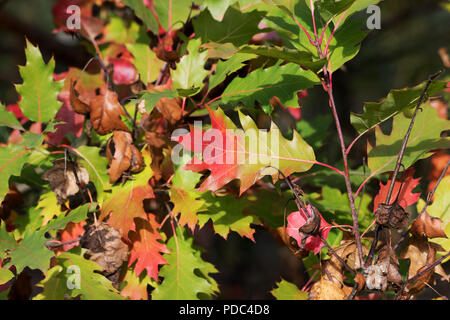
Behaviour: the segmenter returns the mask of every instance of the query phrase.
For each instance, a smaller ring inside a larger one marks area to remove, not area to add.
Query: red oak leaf
[[[147,214],[144,209],[143,204],[144,199],[153,198],[155,197],[152,189],[148,183],[144,185],[140,185],[123,190],[117,191],[114,196],[106,200],[101,211],[100,220],[102,220],[109,215],[108,224],[117,230],[119,230],[124,238],[128,238],[128,231],[136,231],[135,217],[147,220]]]
[[[158,266],[160,265],[167,264],[167,262],[160,253],[170,253],[164,244],[157,241],[163,238],[157,230],[161,226],[156,221],[154,215],[150,213],[148,220],[138,219],[135,220],[136,226],[136,232],[132,232],[130,235],[130,239],[133,243],[130,255],[128,266],[131,266],[137,260],[134,270],[138,277],[144,269],[147,271],[147,275],[157,281],[158,279]]]
[[[301,238],[299,230],[306,222],[307,217],[303,210],[299,210],[291,213],[287,218],[288,224],[286,230],[287,234],[291,237],[295,239],[300,248]],[[313,250],[314,254],[318,254],[322,248],[323,244],[319,236],[309,236],[306,240],[305,245],[305,249],[310,251]],[[325,240],[326,239],[330,230],[330,226],[323,218],[319,213],[321,220],[319,232]],[[307,208],[308,213],[312,216],[313,215],[311,205],[308,205]]]
[[[190,133],[177,137],[177,142],[181,143],[185,149],[198,153],[204,151],[203,156],[210,149],[209,156],[202,161],[195,157],[192,161],[185,165],[184,170],[188,170],[196,172],[207,170],[211,170],[211,175],[204,181],[199,190],[201,191],[212,190],[216,190],[236,178],[238,174],[238,165],[236,159],[236,151],[238,147],[237,136],[230,132],[226,131],[228,128],[223,117],[218,116],[208,108],[210,116],[212,128],[217,130],[221,134],[212,138],[207,136],[207,131],[196,127]],[[232,154],[233,161],[227,161],[227,153]]]
[[[58,145],[60,144],[67,133],[73,133],[76,138],[80,137],[82,133],[84,125],[85,116],[81,114],[76,113],[72,108],[70,102],[70,95],[69,91],[61,91],[58,97],[59,101],[63,102],[63,104],[55,116],[55,118],[65,123],[57,124],[55,127],[56,130],[53,134],[52,132],[48,133],[48,140],[52,143]]]
[[[414,168],[412,167],[405,172],[403,180],[404,180],[403,186],[400,193],[398,197],[398,202],[401,207],[405,208],[417,202],[420,196],[420,193],[412,193],[412,191],[418,184],[421,178],[413,179],[414,173]],[[386,198],[391,181],[390,178],[384,186],[380,181],[380,190],[374,199],[374,212],[378,207],[380,203],[384,203]],[[400,178],[395,181],[390,203],[391,204],[395,201],[402,182],[400,173]]]
[[[138,76],[136,70],[133,64],[129,61],[123,58],[116,58],[114,59],[109,59],[109,61],[113,66],[113,80],[115,84],[120,85],[125,84],[123,85],[128,85],[133,83],[138,80]]]
[[[65,229],[60,232],[60,241],[63,242],[67,242],[75,239],[83,235],[85,231],[83,227],[87,224],[86,221],[82,221],[78,223],[69,222],[66,226]],[[74,247],[79,245],[79,241],[70,244],[66,244],[61,247],[60,247],[58,251],[67,251]]]
[[[25,117],[18,104],[11,104],[6,107],[6,110],[12,112],[22,125],[28,121],[28,118]],[[21,96],[19,99],[20,102],[21,98]]]
[[[295,130],[292,140],[288,140],[281,135],[277,126],[272,121],[270,131],[260,130],[251,117],[238,113],[243,131],[238,131],[236,125],[224,113],[220,108],[215,111],[208,108],[211,121],[211,129],[206,130],[196,127],[189,133],[171,138],[184,146],[187,150],[202,154],[202,161],[195,157],[182,169],[197,172],[209,170],[210,174],[199,187],[198,191],[217,190],[234,179],[240,179],[240,194],[250,188],[256,181],[264,175],[271,175],[275,182],[278,178],[278,172],[267,170],[269,164],[273,167],[279,168],[286,176],[296,172],[303,172],[309,170],[315,161],[314,150],[299,135]]]

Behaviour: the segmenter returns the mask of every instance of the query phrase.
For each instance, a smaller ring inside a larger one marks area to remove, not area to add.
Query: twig
[[[345,144],[334,98],[332,86],[332,79],[331,72],[328,72],[327,68],[325,65],[323,68],[324,78],[322,83],[324,88],[328,93],[329,97],[329,103],[332,110],[333,115],[335,122],[339,139],[344,165],[344,175],[346,187],[352,215],[353,225],[353,230],[355,237],[355,241],[357,248],[361,268],[363,265],[363,257],[362,246],[358,223],[358,214],[355,206],[349,173],[348,162]],[[327,55],[322,52],[318,39],[316,38],[312,43],[316,47],[318,54],[320,58],[324,58]],[[339,24],[346,12],[345,11],[338,23]],[[333,36],[338,26],[336,26],[332,34]],[[329,37],[328,44],[330,43],[332,37]]]
[[[57,240],[51,240],[45,243],[45,246],[49,248],[50,249],[59,247],[64,245],[71,244],[77,242],[81,240],[81,237],[78,237],[78,238],[63,242],[61,242]]]
[[[427,207],[431,201],[438,186],[445,175],[450,163],[450,159],[447,163],[447,164],[440,176],[434,187],[432,191],[428,194],[426,202],[420,214],[421,214],[425,212]]]
[[[319,232],[319,236],[322,242],[327,248],[331,254],[335,256],[336,258],[346,269],[354,274],[356,274],[356,271],[347,264],[335,251],[328,243]]]
[[[401,295],[408,284],[416,280],[423,275],[434,268],[438,265],[444,260],[448,257],[450,256],[450,251],[446,254],[442,256],[434,262],[421,271],[419,272],[414,276],[408,279],[403,283],[401,291],[398,294],[399,297]]]
[[[262,168],[259,173],[258,176],[261,174],[264,169],[268,168],[272,168],[278,171],[279,175],[281,175],[288,185],[291,190],[294,194],[296,202],[299,207],[303,212],[304,210],[304,212],[308,219],[309,218],[311,217],[308,212],[306,208],[300,200],[300,197],[297,191],[292,184],[290,180],[282,171],[277,168],[273,166],[267,166],[263,168]]]
[[[393,190],[394,186],[400,167],[404,154],[410,134],[412,130],[415,120],[417,114],[420,107],[423,102],[427,90],[430,84],[440,75],[442,71],[440,71],[430,76],[429,76],[428,80],[420,96],[412,117],[410,123],[409,127],[406,133],[399,153],[394,171],[391,182],[386,199],[385,203],[389,203]]]
[[[353,300],[355,298],[356,294],[358,291],[358,283],[355,283],[355,284],[350,294],[344,299],[347,300]]]
[[[372,261],[379,238],[379,234],[381,231],[383,227],[381,225],[377,224],[376,224],[374,232],[374,238],[371,244],[371,245],[366,261],[364,266],[366,268],[371,265]]]

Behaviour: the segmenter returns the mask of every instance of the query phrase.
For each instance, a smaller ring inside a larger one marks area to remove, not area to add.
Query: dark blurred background
[[[333,77],[335,96],[346,138],[351,139],[355,134],[349,123],[349,111],[361,112],[364,101],[377,101],[386,96],[389,90],[412,86],[425,80],[431,74],[445,67],[438,52],[441,47],[450,50],[450,2],[442,0],[393,0],[381,2],[381,30],[373,30],[364,41],[357,57],[345,65],[345,68],[336,72]],[[231,232],[227,241],[221,238],[206,227],[200,231],[198,242],[206,248],[205,258],[216,266],[220,273],[217,277],[222,292],[219,298],[228,299],[263,299],[272,297],[269,292],[281,277],[302,287],[305,281],[303,266],[288,249],[280,247],[270,234],[259,228],[255,234],[256,244]],[[52,33],[54,27],[51,9],[55,1],[49,0],[0,0],[0,101],[6,105],[16,102],[18,97],[13,85],[21,81],[17,66],[25,63],[24,49],[26,36],[33,44],[38,44],[46,60],[53,55],[56,61],[56,72],[66,71],[69,65],[82,68],[90,57],[84,48],[79,45],[78,40],[61,33]],[[309,91],[308,99],[304,100],[302,114],[303,118],[310,119],[319,114],[329,114],[328,99],[321,87],[317,86]],[[327,152],[339,154],[338,144],[328,139]],[[448,295],[448,287],[441,284],[436,287],[441,294]],[[426,297],[431,299],[437,295],[429,291]],[[355,147],[356,151],[363,146]]]

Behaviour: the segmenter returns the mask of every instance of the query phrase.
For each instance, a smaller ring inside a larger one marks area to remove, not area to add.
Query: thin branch
[[[45,243],[45,246],[50,249],[56,248],[65,245],[75,243],[80,241],[81,237],[78,237],[78,238],[63,242],[61,242],[57,240],[51,240]]]
[[[414,276],[405,281],[405,288],[406,286],[406,285],[416,280],[423,275],[434,268],[438,265],[444,260],[448,257],[450,256],[450,251],[449,251],[434,262],[426,267],[425,269],[420,272],[419,272]]]
[[[344,299],[347,300],[353,300],[355,298],[356,294],[358,291],[358,283],[355,283],[355,284],[350,294]]]
[[[319,236],[322,242],[332,255],[336,257],[336,258],[347,270],[356,275],[356,271],[347,264],[335,251],[328,243],[319,232]]]
[[[438,186],[445,175],[450,163],[450,159],[447,163],[446,167],[444,169],[441,174],[432,191],[428,194],[426,202],[420,214],[424,213],[425,212],[427,207],[431,201]]]
[[[379,235],[383,227],[381,225],[377,224],[376,224],[374,232],[374,238],[371,245],[366,261],[364,267],[365,265],[365,268],[369,267],[371,265],[372,261],[379,238]]]
[[[420,107],[423,102],[427,90],[430,84],[440,75],[442,71],[440,71],[430,76],[429,76],[428,80],[420,96],[416,107],[412,116],[410,124],[403,141],[394,171],[389,189],[386,198],[385,203],[389,203],[391,198],[394,186],[400,167],[404,154],[410,134],[412,130],[415,120],[417,114]]]

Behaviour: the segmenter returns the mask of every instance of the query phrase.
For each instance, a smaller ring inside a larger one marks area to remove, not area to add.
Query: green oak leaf
[[[6,229],[6,224],[1,222],[0,227],[0,259],[3,260],[7,258],[7,250],[12,250],[16,248],[17,243],[12,235],[13,234],[8,233]]]
[[[274,96],[278,97],[283,105],[287,107],[298,107],[297,91],[301,91],[309,88],[320,82],[319,78],[311,71],[301,69],[297,64],[289,63],[281,66],[277,65],[263,69],[258,69],[250,73],[244,78],[236,77],[227,87],[224,92],[221,100],[225,103],[236,103],[240,101],[247,106],[253,107],[256,100],[263,105],[269,104],[270,99]]]
[[[13,245],[13,248],[9,248],[8,256],[10,259],[5,266],[15,265],[18,274],[26,267],[33,269],[39,269],[45,272],[49,268],[50,260],[54,255],[52,251],[47,248],[45,244],[49,239],[46,238],[46,233],[52,230],[59,230],[64,229],[68,222],[79,222],[86,219],[89,205],[88,203],[71,211],[65,216],[61,215],[57,218],[51,221],[44,227],[38,230],[27,229],[24,234],[23,238],[20,242],[12,241]],[[12,239],[7,240],[9,244]]]
[[[90,180],[94,185],[96,189],[97,193],[97,201],[101,204],[104,198],[104,191],[110,189],[111,187],[109,180],[109,176],[107,172],[108,160],[104,157],[100,155],[101,149],[97,147],[91,146],[81,146],[76,149],[77,156],[78,155],[80,160],[81,166],[87,170],[89,175]]]
[[[199,181],[202,175],[198,173],[182,169],[186,162],[190,160],[191,156],[185,156],[177,167],[171,181],[173,186],[170,190],[170,200],[174,205],[172,212],[177,215],[179,212],[180,216],[178,222],[182,226],[187,225],[193,231],[198,222],[198,218],[197,214],[206,202],[200,198],[204,193],[204,192],[197,191],[195,187]]]
[[[48,190],[48,191],[42,194],[39,199],[38,203],[36,207],[37,209],[41,209],[39,213],[39,215],[43,217],[42,224],[43,226],[47,224],[54,216],[59,216],[62,212],[55,193],[51,190]]]
[[[337,70],[347,62],[355,57],[359,51],[361,42],[368,35],[369,31],[362,30],[366,22],[364,19],[357,19],[351,18],[344,24],[339,27],[331,41],[329,47],[330,56],[329,61],[329,69],[333,72]]]
[[[36,147],[42,143],[43,139],[43,134],[36,134],[29,132],[25,132],[23,135],[23,141],[19,144],[10,144],[6,146],[0,146],[0,181],[3,181],[0,185],[0,201],[2,201],[9,190],[9,180],[11,176],[20,176],[22,169],[30,157],[31,149]]]
[[[298,288],[295,284],[289,282],[283,279],[281,281],[276,283],[277,287],[272,290],[271,293],[277,300],[307,300],[308,298],[308,293],[300,290]]]
[[[287,214],[298,210],[298,209],[294,201],[294,196],[292,192],[288,191],[280,193],[274,190],[258,190],[246,196],[248,203],[243,212],[247,214],[251,214],[258,217],[260,219],[266,224],[273,228],[282,227],[287,224],[284,214],[286,210]]]
[[[61,215],[54,219],[49,222],[43,230],[46,232],[53,230],[60,230],[64,229],[69,222],[78,223],[87,219],[87,214],[89,209],[95,210],[96,205],[95,203],[91,204],[88,203],[76,208],[72,210],[65,216]]]
[[[204,5],[207,7],[211,14],[214,19],[218,21],[222,21],[224,15],[230,5],[231,5],[238,0],[204,0]]]
[[[233,45],[238,47],[244,44],[247,44],[253,35],[262,31],[257,27],[263,16],[263,12],[257,10],[247,13],[243,13],[231,6],[226,12],[222,21],[220,22],[215,20],[211,15],[209,11],[203,11],[193,22],[196,35],[200,37],[203,43],[211,41],[219,43],[232,43]]]
[[[201,257],[202,250],[198,247],[193,245],[193,239],[184,231],[183,236],[177,228],[176,239],[173,236],[168,242],[167,246],[171,253],[163,255],[168,263],[161,268],[159,275],[164,278],[161,284],[156,287],[152,294],[152,300],[197,300],[205,296],[209,298],[214,294],[219,292],[217,282],[209,275],[212,273],[217,273],[217,269],[211,264],[203,260]]]
[[[9,252],[8,256],[11,260],[7,262],[5,266],[15,265],[18,275],[26,267],[33,269],[39,269],[46,272],[50,265],[50,260],[55,254],[44,245],[49,240],[45,237],[46,229],[42,229],[37,231],[26,230],[23,240],[16,244],[15,248]]]
[[[178,0],[176,1],[153,1],[153,5],[155,9],[159,21],[162,27],[166,30],[176,29],[180,29],[187,20],[190,15],[192,16],[191,7],[194,1],[190,0]],[[199,2],[195,1],[197,3]]]
[[[55,66],[55,62],[52,57],[46,65],[38,48],[33,46],[27,39],[27,47],[25,51],[26,57],[26,65],[18,67],[24,84],[16,85],[16,91],[20,94],[22,99],[19,103],[20,108],[25,116],[30,120],[42,123],[47,122],[54,118],[62,103],[57,100],[57,96],[63,87],[63,81],[54,82],[53,77]]]
[[[106,27],[104,34],[103,40],[106,42],[113,42],[123,44],[134,43],[136,39],[140,36],[140,27],[138,23],[134,21],[130,21],[129,26],[127,26],[124,19],[117,17],[111,17],[109,23]]]
[[[74,298],[80,295],[83,300],[122,300],[124,299],[112,285],[111,281],[99,273],[102,269],[98,264],[83,257],[84,251],[77,248],[71,250],[63,253],[58,256],[58,265],[50,269],[45,279],[37,285],[43,288],[43,292],[35,297],[36,300],[63,300],[66,296]],[[78,288],[77,283],[73,280],[77,275],[74,273],[79,270],[80,279]],[[73,289],[70,289],[68,284],[73,285]]]
[[[123,3],[133,9],[136,16],[141,19],[152,33],[157,34],[158,34],[159,30],[159,26],[157,21],[150,9],[145,6],[142,0],[124,0]]]
[[[248,238],[254,241],[253,235],[255,230],[251,228],[251,224],[259,224],[260,222],[256,216],[243,214],[243,210],[248,206],[248,201],[244,198],[236,198],[231,195],[221,196],[214,196],[211,192],[207,192],[202,195],[201,199],[205,202],[205,207],[198,212],[199,226],[202,227],[211,219],[216,233],[226,239],[231,231],[237,232],[240,236]]]
[[[0,285],[2,285],[8,282],[13,278],[14,278],[14,274],[9,270],[4,268],[0,268]]]
[[[415,107],[422,92],[426,84],[425,82],[424,82],[412,88],[400,89],[391,90],[385,99],[379,102],[368,102],[364,104],[363,113],[359,114],[351,113],[351,122],[353,126],[358,132],[359,134],[363,134],[381,123],[402,112],[411,112],[410,109]],[[446,88],[446,81],[438,81],[431,83],[427,91],[427,95],[431,96],[440,92]]]
[[[444,231],[448,238],[436,238],[428,239],[428,241],[436,243],[442,246],[446,251],[450,251],[450,199],[449,195],[450,185],[450,176],[445,176],[441,181],[437,188],[435,192],[433,203],[427,207],[426,212],[433,217],[440,218],[442,221],[442,227]],[[420,198],[417,204],[417,209],[420,213],[426,203]],[[449,260],[447,258],[445,261]],[[438,251],[438,255],[440,254]]]
[[[126,46],[128,50],[134,56],[132,61],[138,72],[140,76],[141,81],[146,85],[151,82],[156,81],[160,73],[160,72],[164,65],[163,61],[157,58],[156,53],[150,49],[149,45],[144,43],[127,43]]]
[[[176,70],[171,70],[171,73],[173,81],[172,87],[182,96],[190,96],[196,94],[203,86],[203,81],[210,71],[203,69],[207,59],[207,52],[205,51],[200,53],[199,50],[201,43],[200,39],[191,39],[187,46],[188,54],[183,56],[177,64],[176,66]]]
[[[161,98],[176,98],[178,97],[177,93],[168,89],[164,89],[163,91],[153,91],[151,92],[147,91],[143,92],[139,99],[134,99],[129,102],[132,103],[138,103],[143,100],[144,100],[144,104],[145,108],[148,113],[151,113],[154,108]]]
[[[322,0],[324,1],[319,1],[317,2],[319,11],[321,16],[327,21],[338,15],[342,13],[347,9],[351,7],[355,0],[342,0],[338,1],[334,0]]]
[[[352,219],[348,212],[351,212],[349,204],[348,196],[346,192],[342,192],[338,189],[330,187],[326,185],[322,188],[321,199],[319,200],[315,197],[310,197],[311,202],[324,216],[324,217],[328,222],[331,218],[342,224],[347,224],[352,225]],[[373,217],[372,212],[368,209],[372,199],[368,194],[364,194],[360,208],[358,221],[361,229],[367,228],[372,221]],[[362,198],[360,198],[355,200],[358,207]]]
[[[438,117],[435,109],[428,104],[421,106],[422,110],[418,112],[403,156],[402,163],[407,169],[418,160],[428,157],[432,154],[430,151],[436,149],[446,149],[450,147],[450,139],[446,137],[441,138],[441,133],[450,127],[450,121]],[[368,166],[372,173],[377,172],[385,172],[394,170],[397,157],[401,147],[403,139],[410,124],[411,119],[401,113],[394,116],[393,121],[392,130],[389,135],[384,135],[379,126],[376,127],[375,132],[376,146],[368,145],[367,151],[368,157]]]
[[[22,126],[15,116],[14,113],[7,111],[5,106],[4,105],[0,103],[0,126],[5,126],[14,129],[20,130],[24,130]]]
[[[238,50],[243,53],[255,54],[261,56],[280,59],[287,62],[291,62],[310,69],[314,71],[318,71],[323,67],[326,62],[326,59],[316,60],[318,61],[313,61],[313,56],[310,52],[295,50],[297,49],[290,49],[285,47],[267,46],[257,46],[252,45],[248,46],[245,46]]]
[[[297,130],[301,135],[306,142],[312,146],[314,150],[315,150],[322,146],[325,139],[329,133],[328,128],[331,124],[332,120],[331,116],[327,115],[318,115],[311,121],[301,120],[297,122],[296,127]]]
[[[249,54],[245,54],[237,53],[232,55],[229,59],[224,61],[220,60],[217,64],[215,73],[210,77],[209,82],[208,90],[210,91],[224,81],[227,76],[244,66],[244,62],[253,59],[257,55]]]

